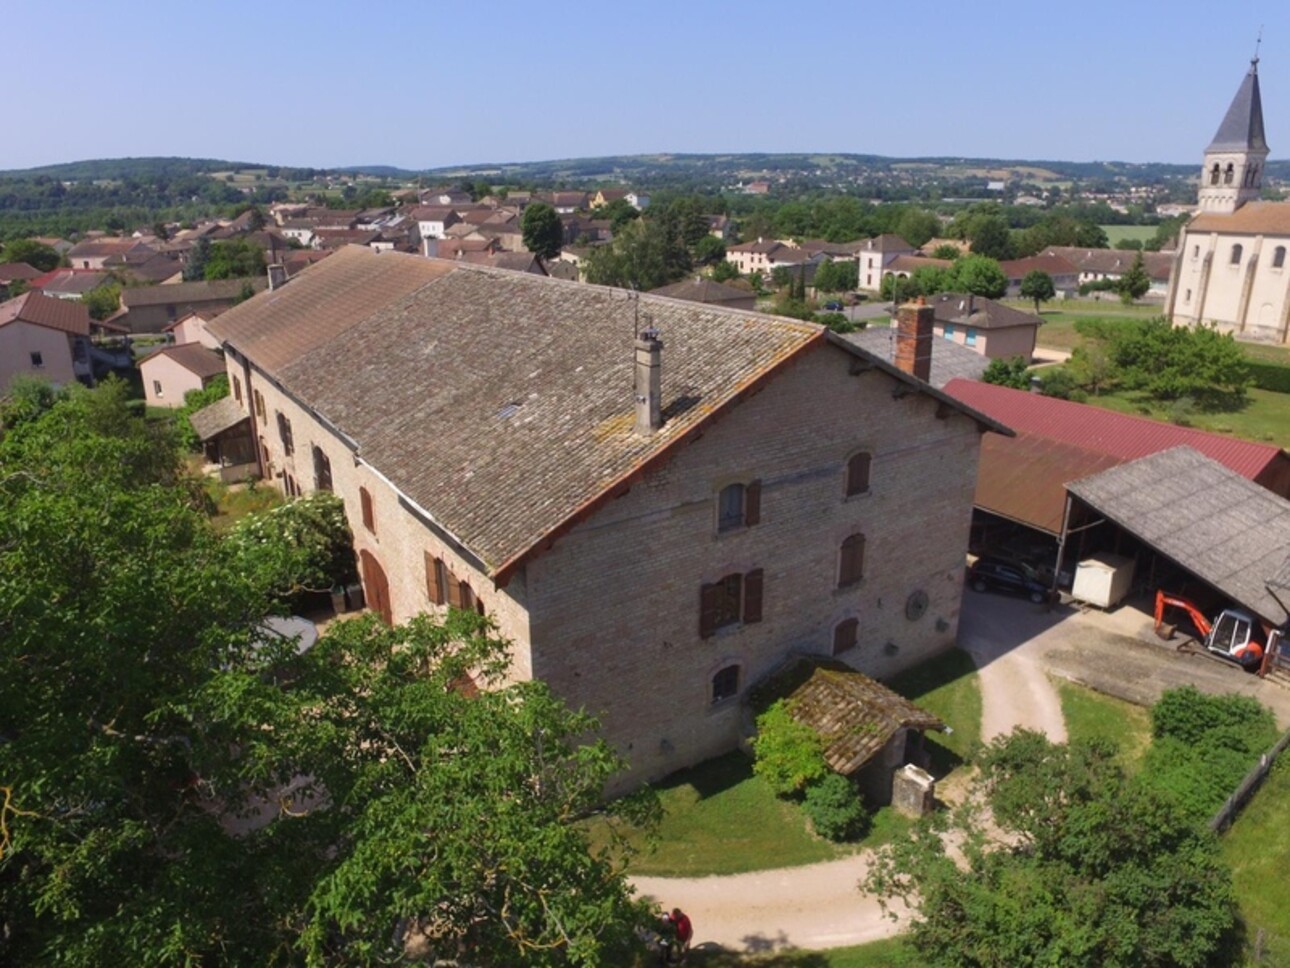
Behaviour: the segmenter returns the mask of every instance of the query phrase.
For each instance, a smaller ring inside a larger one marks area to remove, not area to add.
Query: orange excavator
[[[1208,651],[1228,660],[1239,664],[1248,671],[1258,671],[1262,664],[1267,644],[1261,623],[1251,614],[1243,610],[1228,608],[1221,611],[1212,624],[1196,606],[1185,598],[1157,590],[1155,609],[1155,633],[1165,639],[1172,637],[1175,627],[1164,622],[1166,607],[1181,608],[1186,612]]]

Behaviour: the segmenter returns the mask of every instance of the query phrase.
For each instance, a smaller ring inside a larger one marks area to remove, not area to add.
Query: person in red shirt
[[[684,961],[687,956],[693,934],[691,919],[678,908],[673,908],[670,918],[676,933],[676,950],[679,954],[679,960]]]

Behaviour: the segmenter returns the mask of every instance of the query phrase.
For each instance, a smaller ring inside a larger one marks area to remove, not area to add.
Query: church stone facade
[[[1260,201],[1264,167],[1269,151],[1265,135],[1256,57],[1244,79],[1203,159],[1198,199],[1200,211],[1181,233],[1165,311],[1175,325],[1213,324],[1244,339],[1290,343],[1290,202]]]

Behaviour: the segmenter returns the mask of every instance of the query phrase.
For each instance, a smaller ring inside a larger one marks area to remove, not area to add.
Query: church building
[[[1181,231],[1165,312],[1175,325],[1210,323],[1243,339],[1287,343],[1290,326],[1290,266],[1286,255],[1290,247],[1290,202],[1260,201],[1264,168],[1269,151],[1265,135],[1256,56],[1204,156],[1198,200],[1200,211]]]

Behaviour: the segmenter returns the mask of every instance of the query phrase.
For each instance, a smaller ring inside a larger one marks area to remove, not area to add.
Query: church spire
[[[1257,70],[1259,59],[1256,54],[1224,118],[1207,151],[1269,151],[1265,138],[1263,116]]]
[[[1202,211],[1232,213],[1246,203],[1260,198],[1262,183],[1262,170],[1269,153],[1265,133],[1257,69],[1259,60],[1256,47],[1256,54],[1212,141],[1206,150],[1200,181],[1199,203]]]

